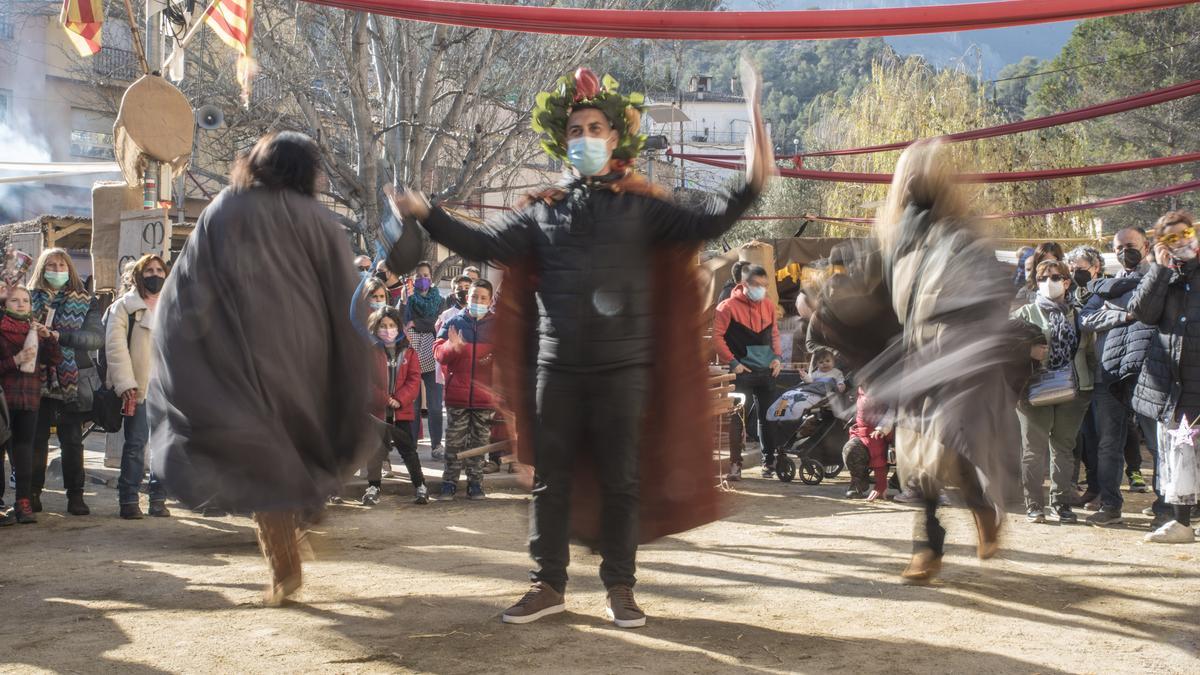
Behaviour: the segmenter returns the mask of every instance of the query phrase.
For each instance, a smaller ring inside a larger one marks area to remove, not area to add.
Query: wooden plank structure
[[[734,443],[741,445],[744,426],[741,422],[743,411],[743,403],[734,395],[736,375],[719,366],[709,366],[708,375],[709,407],[708,414],[714,417],[713,459],[718,471],[716,479],[719,487],[729,489],[725,479],[730,467],[731,459],[731,449]]]

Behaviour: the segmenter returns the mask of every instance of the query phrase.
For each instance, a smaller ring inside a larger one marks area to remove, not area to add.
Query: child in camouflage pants
[[[449,408],[446,435],[445,469],[443,475],[443,483],[457,483],[461,473],[465,470],[468,485],[480,483],[483,476],[482,468],[487,456],[479,455],[459,460],[458,453],[484,446],[490,442],[492,423],[495,414],[495,410],[477,409]]]
[[[445,464],[440,499],[454,499],[459,477],[464,468],[467,475],[467,495],[469,499],[481,499],[485,497],[482,486],[484,456],[480,455],[460,460],[458,456],[462,452],[487,445],[490,441],[496,403],[492,396],[491,383],[494,314],[492,310],[492,285],[487,281],[479,278],[469,288],[466,306],[444,321],[435,342],[435,356],[445,375],[445,401],[448,412],[448,423],[446,431]]]

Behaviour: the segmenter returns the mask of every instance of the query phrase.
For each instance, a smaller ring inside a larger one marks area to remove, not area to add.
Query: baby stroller
[[[842,450],[849,437],[847,430],[854,418],[853,406],[845,403],[837,392],[831,391],[820,401],[807,410],[794,431],[777,452],[775,464],[776,476],[783,482],[794,481],[798,470],[801,482],[807,485],[818,485],[826,478],[835,478],[844,468]]]

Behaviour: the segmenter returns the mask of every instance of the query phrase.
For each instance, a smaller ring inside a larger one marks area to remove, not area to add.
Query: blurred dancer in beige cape
[[[1004,454],[1019,446],[1011,418],[1017,392],[1029,370],[1030,343],[1007,316],[1011,286],[977,220],[970,218],[963,189],[954,184],[948,157],[937,143],[918,143],[906,150],[898,161],[889,195],[877,218],[874,242],[843,254],[847,279],[825,284],[814,320],[817,340],[859,358],[858,380],[866,383],[872,396],[898,411],[896,434],[897,465],[903,481],[920,487],[926,504],[914,534],[914,556],[901,578],[907,583],[928,584],[940,571],[946,533],[937,516],[939,490],[956,486],[973,514],[979,534],[978,557],[985,559],[996,554],[1003,510]],[[890,325],[895,329],[880,352],[878,331],[867,339],[853,327]]]

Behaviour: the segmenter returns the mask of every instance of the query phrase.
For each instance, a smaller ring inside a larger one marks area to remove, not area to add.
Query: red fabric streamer
[[[940,140],[947,142],[958,142],[984,139],[1042,129],[1097,118],[1163,103],[1200,93],[1200,80],[1194,80],[1161,89],[1078,109],[1026,120],[941,136]],[[916,142],[915,139],[906,141],[855,148],[809,152],[796,155],[797,160],[804,157],[859,155],[901,150]],[[728,159],[737,155],[710,155],[696,154],[693,158],[714,159]]]
[[[617,10],[506,5],[442,0],[305,0],[312,3],[424,22],[522,32],[599,37],[696,40],[802,40],[858,38],[977,30],[1091,18],[1168,8],[1189,4],[1190,0],[1014,0],[928,6],[857,9],[735,12]]]
[[[1106,174],[1200,161],[1200,152],[1091,166],[1011,172],[961,173],[960,180],[967,183],[997,183],[1030,181]],[[884,184],[891,183],[892,174],[810,170],[806,169],[779,168],[780,175],[792,178],[821,181]],[[708,155],[668,152],[670,157],[714,167],[735,170],[744,170],[744,163],[740,161],[730,161],[726,158],[740,159],[741,155]]]
[[[1133,194],[1101,200],[1094,202],[1041,209],[979,216],[988,220],[1039,216],[1117,206],[1196,190],[1200,189],[1200,179]],[[806,215],[770,216],[745,216],[740,220],[810,220],[832,222],[871,224],[875,222],[875,218],[863,217],[848,217],[805,214]],[[469,208],[492,209],[509,209],[510,207],[454,202],[445,203]]]
[[[999,214],[980,215],[980,218],[987,220],[1013,219],[1023,217],[1032,217],[1077,211],[1097,209],[1122,205],[1193,191],[1200,190],[1200,179],[1147,191],[1101,200],[1094,202]],[[871,224],[875,222],[875,218],[807,215],[803,219],[818,221]],[[796,219],[795,215],[785,217],[760,217],[760,219]]]

